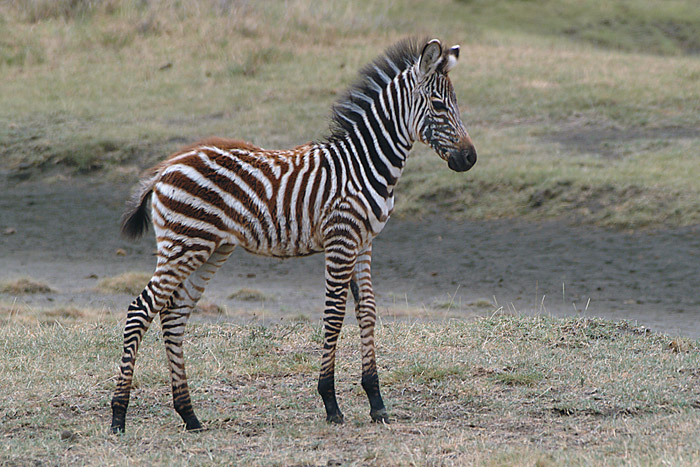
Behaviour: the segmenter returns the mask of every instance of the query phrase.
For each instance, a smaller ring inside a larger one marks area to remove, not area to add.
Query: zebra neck
[[[363,191],[371,191],[374,198],[380,197],[386,199],[393,197],[393,190],[399,179],[405,166],[406,159],[412,145],[393,141],[387,138],[388,131],[375,128],[378,133],[368,131],[372,122],[365,126],[357,126],[354,131],[348,132],[346,136],[327,143],[323,149],[331,157],[339,184],[353,184]]]
[[[406,160],[414,142],[408,123],[411,119],[411,91],[410,80],[402,73],[387,84],[385,88],[369,95],[351,94],[354,101],[363,104],[345,103],[347,114],[352,117],[342,135],[338,135],[327,143],[328,149],[342,158],[351,178],[364,187],[371,187],[376,194],[386,199],[393,195],[393,188],[397,183],[405,166]]]

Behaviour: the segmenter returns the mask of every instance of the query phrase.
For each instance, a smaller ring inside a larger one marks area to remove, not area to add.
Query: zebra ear
[[[418,69],[421,77],[436,70],[438,66],[442,61],[442,47],[441,42],[437,39],[431,39],[424,47],[420,56]]]
[[[449,49],[446,55],[447,61],[444,66],[444,70],[446,74],[447,73],[454,68],[457,63],[459,57],[460,45],[456,45]]]

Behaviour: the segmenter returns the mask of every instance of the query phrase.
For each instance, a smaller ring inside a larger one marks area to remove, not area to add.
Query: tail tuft
[[[148,206],[156,177],[142,184],[139,190],[135,191],[132,197],[128,203],[128,207],[121,220],[121,231],[123,236],[130,239],[139,239],[147,229],[150,219]]]

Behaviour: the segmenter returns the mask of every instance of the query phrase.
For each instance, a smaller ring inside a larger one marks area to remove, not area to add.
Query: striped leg
[[[389,419],[380,393],[375,352],[374,332],[376,319],[376,308],[371,279],[371,246],[358,256],[351,285],[356,304],[355,312],[360,329],[362,366],[362,376],[361,383],[368,397],[370,405],[370,414],[373,421],[378,422],[389,423]]]
[[[197,430],[202,428],[201,424],[197,418],[192,407],[186,376],[183,350],[182,346],[186,324],[193,308],[199,300],[208,282],[222,265],[234,250],[235,245],[225,245],[218,248],[204,264],[187,278],[174,292],[167,306],[160,312],[160,316],[164,342],[170,370],[174,408],[184,421],[187,430]]]
[[[128,405],[136,356],[141,341],[153,319],[166,305],[174,291],[188,276],[209,258],[212,250],[199,250],[190,255],[182,255],[173,260],[160,256],[153,276],[142,292],[130,305],[128,309],[124,335],[124,344],[117,386],[111,404],[113,414],[111,428],[113,433],[123,432],[125,427],[125,418]]]
[[[334,382],[335,352],[344,317],[349,283],[352,276],[355,260],[355,253],[348,250],[345,241],[330,245],[326,249],[326,282],[324,324],[324,339],[321,364],[321,368],[318,385],[318,391],[323,400],[327,414],[326,421],[334,423],[343,423],[344,417],[337,404]]]

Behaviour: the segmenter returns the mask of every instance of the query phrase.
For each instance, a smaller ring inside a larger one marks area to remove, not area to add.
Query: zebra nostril
[[[464,150],[456,150],[451,153],[448,159],[448,167],[452,170],[459,172],[463,172],[468,170],[475,164],[476,160],[476,153],[473,146]]]
[[[477,159],[477,153],[474,147],[472,146],[467,150],[467,154],[466,156],[468,163],[469,161],[470,166],[472,166],[476,163]]]

